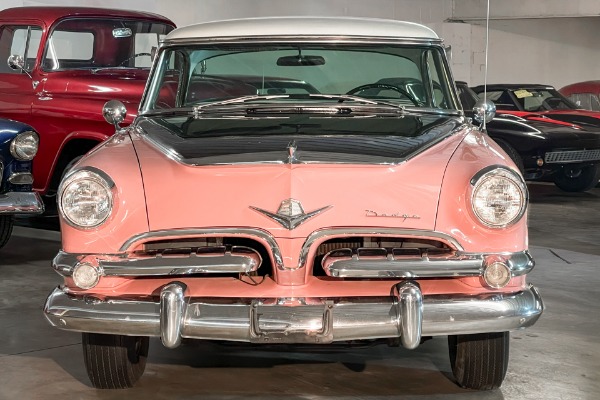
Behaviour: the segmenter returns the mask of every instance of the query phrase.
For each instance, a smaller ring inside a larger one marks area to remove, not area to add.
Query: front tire
[[[88,375],[93,387],[100,389],[119,389],[130,388],[137,382],[144,372],[149,348],[149,337],[141,337],[88,333],[82,333],[84,360]]]
[[[0,249],[5,246],[11,236],[13,228],[13,217],[9,215],[8,216],[0,216]]]
[[[554,180],[555,185],[560,189],[567,192],[582,192],[587,191],[595,187],[598,183],[600,179],[600,165],[595,165],[578,169],[566,167],[559,171]]]
[[[499,388],[505,377],[508,365],[509,355],[509,332],[496,332],[465,335],[454,335],[448,336],[449,352],[452,370],[458,384],[464,388],[479,390],[489,390]]]

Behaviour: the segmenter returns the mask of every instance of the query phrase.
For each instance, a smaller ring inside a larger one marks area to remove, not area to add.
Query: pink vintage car
[[[116,96],[130,107],[133,115],[139,104],[150,69],[152,48],[169,32],[174,29],[174,23],[165,17],[145,12],[87,7],[17,7],[0,10],[0,116],[24,122],[34,127],[40,136],[40,149],[33,168],[35,192],[51,197],[55,194],[64,171],[78,158],[114,133],[102,118],[101,111],[105,102]]]
[[[216,340],[271,344],[351,342],[357,340],[380,340],[413,349],[428,337],[448,336],[450,361],[459,386],[487,390],[500,386],[507,370],[510,331],[533,325],[543,311],[541,297],[525,278],[535,264],[528,251],[526,216],[529,193],[519,172],[504,152],[466,119],[458,102],[442,42],[432,30],[417,24],[383,20],[291,17],[238,20],[200,24],[171,31],[160,48],[136,120],[82,159],[62,181],[58,194],[63,245],[52,265],[65,281],[46,299],[45,316],[59,329],[82,332],[85,365],[94,388],[131,387],[144,372],[150,337],[160,337],[164,346],[175,349],[183,339]],[[422,81],[426,92],[419,98],[395,85],[378,83],[381,79],[402,76]],[[103,109],[107,120],[117,124],[125,115],[125,106],[113,100]],[[487,107],[477,107],[478,119],[490,118]]]

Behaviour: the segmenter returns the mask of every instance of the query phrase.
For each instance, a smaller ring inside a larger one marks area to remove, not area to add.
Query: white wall
[[[167,16],[180,26],[198,22],[242,17],[293,15],[342,16],[359,16],[408,20],[429,25],[452,46],[454,77],[474,85],[483,83],[484,45],[485,32],[482,26],[483,0],[36,0],[1,0],[0,9],[15,6],[54,5],[80,5],[134,9],[149,11]],[[528,82],[545,83],[559,87],[581,80],[600,79],[600,42],[597,38],[597,29],[600,23],[600,17],[558,18],[534,18],[536,6],[543,13],[548,10],[548,15],[586,15],[600,6],[600,0],[550,0],[525,0],[529,6],[523,9],[525,19],[512,19],[521,17],[514,12],[520,8],[510,7],[505,1],[492,0],[492,16],[499,19],[491,20],[488,83],[503,82],[511,83]],[[470,23],[449,23],[445,21],[463,17]],[[516,0],[508,0],[512,5]]]

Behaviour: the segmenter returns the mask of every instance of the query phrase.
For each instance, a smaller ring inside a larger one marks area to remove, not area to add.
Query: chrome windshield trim
[[[121,252],[126,252],[143,242],[158,239],[172,239],[199,236],[210,237],[228,236],[235,237],[235,236],[256,239],[271,250],[274,266],[280,269],[283,269],[283,260],[281,252],[275,238],[268,232],[260,229],[252,228],[217,228],[164,230],[147,232],[133,236],[124,243],[119,250]]]
[[[288,43],[326,43],[324,42],[343,44],[388,44],[411,45],[430,45],[439,47],[443,49],[442,39],[436,38],[412,38],[390,37],[356,36],[318,36],[312,35],[308,36],[296,35],[279,35],[277,36],[264,36],[242,37],[233,36],[202,38],[194,37],[190,38],[165,40],[163,43],[163,48],[185,44],[197,44],[201,45],[212,44],[242,44],[279,43],[283,42]]]

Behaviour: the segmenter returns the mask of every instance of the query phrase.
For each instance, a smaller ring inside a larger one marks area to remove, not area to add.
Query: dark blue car
[[[38,214],[44,212],[44,207],[39,195],[33,191],[32,161],[37,152],[39,144],[39,136],[31,126],[15,121],[0,118],[0,249],[4,246],[11,236],[13,225],[13,216],[17,214]]]

